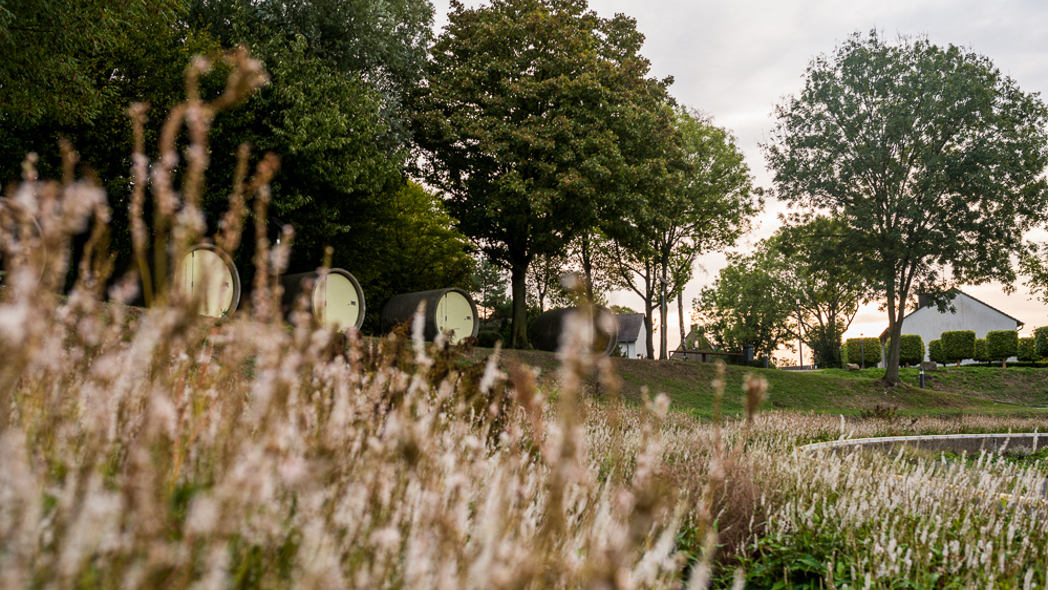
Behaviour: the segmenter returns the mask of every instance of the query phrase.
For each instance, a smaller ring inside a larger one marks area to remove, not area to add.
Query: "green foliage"
[[[475,302],[482,309],[478,310],[485,319],[492,319],[496,317],[508,317],[509,299],[507,282],[504,271],[490,262],[486,257],[481,257],[475,264],[474,271],[470,281],[470,291]]]
[[[942,356],[945,363],[956,363],[959,365],[960,361],[974,358],[976,337],[974,332],[969,330],[963,330],[959,331],[948,331],[941,333],[940,338],[942,350]]]
[[[780,196],[804,209],[828,210],[844,222],[846,251],[867,253],[867,273],[886,302],[892,336],[898,338],[912,288],[925,292],[959,283],[975,284],[994,279],[1010,285],[1016,277],[1009,257],[1022,249],[1022,235],[1043,217],[1048,204],[1048,180],[1042,175],[1048,161],[1048,110],[1036,95],[1026,94],[986,58],[956,46],[939,47],[924,39],[902,38],[892,44],[873,32],[866,36],[855,33],[828,55],[817,56],[808,67],[804,89],[775,108],[778,122],[764,151]],[[891,353],[884,380],[898,383],[899,357]],[[949,276],[939,276],[942,268],[949,268]]]
[[[413,127],[418,143],[428,157],[421,161],[426,181],[446,193],[449,210],[459,221],[459,226],[493,261],[511,271],[513,305],[513,348],[527,345],[525,273],[535,256],[562,254],[576,236],[597,228],[619,236],[645,225],[635,222],[649,204],[663,197],[683,165],[673,125],[666,82],[648,78],[649,63],[637,53],[643,40],[633,20],[621,14],[606,20],[587,10],[584,0],[499,0],[476,9],[453,3],[448,25],[435,44],[426,84],[413,97]]]
[[[845,341],[846,355],[849,363],[867,367],[876,367],[881,361],[881,344],[879,339],[874,337],[864,337],[862,338],[850,338]]]
[[[840,220],[824,217],[815,217],[803,223],[785,226],[777,231],[769,241],[769,247],[780,256],[782,262],[783,282],[793,287],[803,325],[802,330],[807,345],[814,351],[815,364],[821,367],[841,367],[845,362],[839,356],[842,335],[848,329],[860,305],[868,300],[870,294],[869,283],[862,264],[863,257],[849,250],[841,240],[846,228]]]
[[[5,3],[16,15],[10,36],[1,42],[0,77],[0,185],[20,179],[22,163],[28,153],[37,153],[40,177],[62,177],[62,163],[58,138],[68,139],[77,152],[82,170],[87,170],[107,191],[112,213],[110,247],[119,256],[118,269],[130,258],[128,207],[131,187],[129,157],[133,142],[131,121],[125,112],[133,102],[149,102],[152,114],[145,127],[146,155],[155,159],[160,155],[156,139],[168,108],[185,99],[185,71],[194,54],[213,55],[220,47],[208,35],[184,28],[179,21],[180,2],[97,2],[64,0]],[[205,100],[215,97],[229,68],[218,67],[202,79]],[[29,57],[43,68],[31,74],[22,72],[19,63]],[[7,74],[21,77],[17,83],[2,79]],[[52,61],[62,61],[55,71],[46,63]],[[23,23],[21,10],[33,12]]]
[[[406,131],[405,94],[423,79],[429,46],[432,40],[433,7],[431,3],[408,0],[187,0],[190,7],[185,21],[193,28],[207,31],[228,48],[246,42],[255,53],[260,45],[269,43],[288,44],[301,35],[309,45],[309,54],[324,63],[331,76],[344,76],[365,82],[376,92],[381,103],[380,116],[382,120],[379,142],[384,145],[404,145],[409,141]]]
[[[631,246],[632,233],[624,239],[620,230],[613,257],[622,282],[644,300],[649,311],[664,297],[669,301],[682,294],[685,286],[693,277],[694,259],[701,254],[731,245],[750,227],[750,220],[763,206],[763,199],[753,190],[752,179],[741,150],[728,130],[714,125],[712,119],[695,111],[681,107],[674,110],[675,120],[687,166],[676,185],[665,196],[651,201],[646,217],[634,220],[646,239]],[[660,335],[664,342],[669,328],[665,311],[659,304]]]
[[[987,346],[987,342],[985,338],[977,338],[975,341],[972,359],[979,362],[989,362],[992,358],[988,355]]]
[[[853,579],[851,568],[846,555],[841,552],[843,540],[835,527],[826,526],[813,530],[808,528],[785,535],[774,534],[758,538],[750,548],[750,555],[742,560],[741,566],[745,574],[745,586],[753,588],[796,589],[821,588],[828,578],[840,587],[854,587],[857,581]],[[722,587],[730,587],[733,581],[732,576],[725,574]]]
[[[776,260],[760,250],[748,256],[728,255],[728,265],[720,271],[713,285],[704,288],[693,302],[694,309],[704,324],[704,333],[719,350],[741,351],[744,344],[753,344],[755,356],[769,355],[781,345],[793,348],[788,341],[793,335],[792,325],[795,309],[791,291],[781,281],[777,272]]]
[[[160,45],[168,35],[161,30],[170,27],[184,3],[180,0],[15,0],[4,2],[0,10],[0,126],[14,125],[31,127],[47,123],[60,126],[76,126],[98,120],[114,97],[113,85],[122,86],[124,72],[106,63],[109,57],[126,49],[122,45],[145,29],[160,33]],[[142,36],[146,47],[157,46],[156,42]]]
[[[1034,334],[1036,353],[1041,356],[1048,358],[1048,326],[1036,328],[1033,332]]]
[[[499,332],[494,330],[480,330],[477,334],[477,346],[483,348],[493,348],[501,339]]]
[[[917,365],[923,361],[925,357],[925,347],[922,339],[920,335],[904,334],[900,338],[900,362],[906,365]]]
[[[272,35],[254,46],[270,75],[272,83],[228,117],[218,120],[213,145],[212,181],[207,203],[212,210],[222,210],[235,167],[233,159],[238,145],[249,142],[258,154],[271,152],[281,157],[281,172],[272,186],[272,213],[298,229],[289,267],[292,271],[310,270],[320,265],[325,247],[333,246],[332,264],[362,275],[370,274],[357,270],[363,252],[371,252],[385,233],[383,223],[396,205],[403,184],[401,169],[407,152],[379,145],[383,130],[379,93],[356,77],[342,75],[312,53],[306,39],[300,36],[289,41]],[[371,282],[365,279],[361,285],[368,291]],[[376,256],[362,262],[380,263]]]
[[[352,261],[354,275],[367,287],[367,297],[376,303],[372,308],[376,313],[370,315],[372,331],[377,331],[378,311],[385,300],[394,295],[440,288],[456,287],[469,290],[475,262],[471,255],[472,247],[462,234],[453,228],[454,222],[444,209],[441,199],[416,183],[407,181],[392,197],[387,207],[375,211],[375,216],[369,220],[369,241],[359,245],[367,251],[368,256],[342,257],[344,265]]]
[[[1018,333],[1014,330],[1000,330],[998,331],[989,331],[986,336],[986,343],[988,360],[1004,362],[1008,358],[1018,355],[1019,342]]]
[[[1044,357],[1038,353],[1035,340],[1035,337],[1019,338],[1018,346],[1017,359],[1022,362],[1040,362]]]
[[[929,359],[933,362],[940,364],[944,364],[949,363],[943,353],[941,340],[937,339],[929,342],[928,351]]]

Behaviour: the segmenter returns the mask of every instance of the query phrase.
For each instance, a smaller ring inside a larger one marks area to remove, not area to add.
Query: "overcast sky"
[[[622,12],[636,19],[639,31],[647,37],[641,53],[650,60],[654,77],[674,76],[675,82],[669,90],[678,102],[712,115],[716,123],[733,131],[759,186],[772,186],[758,143],[765,141],[773,124],[772,109],[783,97],[800,92],[806,66],[815,55],[829,53],[851,33],[876,29],[887,37],[924,35],[937,45],[961,45],[989,58],[1001,72],[1013,78],[1024,91],[1040,93],[1043,101],[1048,97],[1048,0],[769,0],[697,1],[691,0],[591,0],[590,8],[605,18]],[[1048,307],[1030,299],[1023,288],[1009,297],[999,285],[963,287],[965,291],[1026,323],[1021,335],[1028,335],[1034,327],[1048,325]],[[874,305],[859,312],[847,336],[878,335],[887,325],[887,316]],[[686,289],[685,315],[699,289],[712,281],[723,262],[723,255],[709,254],[699,261],[705,268]],[[739,245],[743,248],[775,231],[777,214],[784,207],[769,201],[758,228]],[[435,0],[437,33],[447,24],[448,0]],[[641,309],[640,299],[617,293],[612,302]],[[671,350],[679,341],[675,305],[669,332]],[[480,6],[487,2],[465,1],[466,6]],[[1048,239],[1048,234],[1039,231],[1038,240]]]

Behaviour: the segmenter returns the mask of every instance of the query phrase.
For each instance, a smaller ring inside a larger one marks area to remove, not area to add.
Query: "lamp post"
[[[860,333],[860,337],[861,359],[861,368],[864,369],[864,363],[865,359],[864,350],[864,340],[863,335],[864,334]]]

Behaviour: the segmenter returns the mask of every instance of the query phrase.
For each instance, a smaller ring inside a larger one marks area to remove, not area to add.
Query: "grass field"
[[[886,388],[879,382],[884,369],[849,371],[836,369],[806,372],[726,366],[727,392],[740,392],[744,374],[751,373],[765,378],[769,386],[764,409],[855,415],[879,406],[897,408],[900,415],[982,413],[986,414],[1048,416],[1048,368],[1014,367],[945,367],[926,374],[926,389],[917,388],[919,370],[911,368],[899,369],[903,384],[894,388]],[[673,409],[692,413],[697,416],[710,417],[714,404],[714,389],[711,384],[716,372],[715,364],[711,363],[633,359],[609,359],[622,383],[621,394],[628,401],[639,402],[642,390],[646,389],[651,396],[664,392],[671,400]],[[553,353],[534,351],[504,351],[503,365],[518,362],[538,367],[549,377],[555,377],[556,358]],[[742,412],[741,402],[730,395],[723,403],[725,414]],[[485,359],[490,350],[476,349],[470,358]]]

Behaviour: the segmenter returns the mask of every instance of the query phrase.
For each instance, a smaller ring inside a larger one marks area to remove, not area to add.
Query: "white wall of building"
[[[988,331],[1005,330],[1017,330],[1017,320],[963,293],[959,293],[951,303],[956,312],[939,312],[936,306],[922,308],[912,313],[904,318],[901,334],[920,334],[925,347],[925,360],[929,360],[927,351],[928,345],[932,340],[939,339],[942,333],[949,331],[970,330],[975,332],[976,338],[985,338]]]

